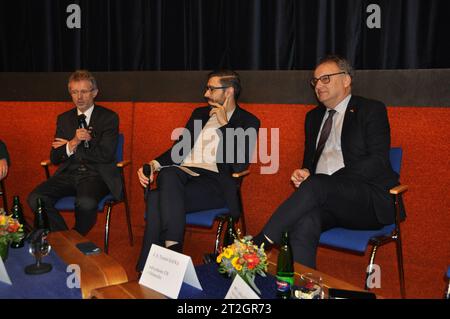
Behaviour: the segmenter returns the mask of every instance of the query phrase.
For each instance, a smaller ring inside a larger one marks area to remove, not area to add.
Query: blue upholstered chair
[[[218,225],[216,233],[216,237],[214,245],[214,254],[217,254],[219,252],[220,240],[224,222],[226,221],[228,216],[230,212],[227,207],[219,207],[221,208],[186,213],[186,226],[195,226],[202,227],[211,228],[216,220],[218,220]],[[240,187],[243,177],[249,174],[248,170],[241,172],[232,174],[233,178],[239,179],[238,190],[238,194],[239,202],[241,210],[241,215],[239,220],[241,224],[240,230],[244,235],[246,232],[246,227],[245,220],[242,203],[241,192]]]
[[[390,242],[394,241],[396,245],[398,268],[400,283],[401,298],[405,298],[405,288],[403,262],[402,247],[400,227],[400,214],[401,196],[409,187],[405,185],[400,185],[391,189],[390,192],[394,199],[396,216],[395,217],[395,224],[387,225],[378,230],[353,230],[342,228],[333,228],[322,233],[320,239],[320,244],[330,247],[342,249],[362,254],[364,254],[369,244],[373,246],[369,264],[366,275],[365,289],[369,289],[367,285],[367,279],[372,274],[375,257],[378,247]],[[393,170],[399,174],[401,165],[402,155],[402,148],[391,148],[390,153],[390,159]]]
[[[119,138],[116,151],[117,168],[119,169],[122,181],[123,189],[123,198],[119,201],[115,200],[113,195],[111,194],[106,195],[98,204],[98,211],[102,212],[106,209],[106,218],[104,240],[104,250],[107,254],[109,250],[109,235],[111,215],[112,207],[123,202],[124,204],[127,222],[130,245],[133,246],[133,237],[131,223],[131,219],[124,179],[123,168],[131,164],[131,161],[127,160],[123,160],[123,152],[124,138],[123,134],[119,134]],[[75,196],[69,196],[59,199],[55,204],[55,208],[61,211],[75,211]],[[49,167],[51,164],[51,160],[41,161],[41,165],[45,170],[47,180],[50,176]]]

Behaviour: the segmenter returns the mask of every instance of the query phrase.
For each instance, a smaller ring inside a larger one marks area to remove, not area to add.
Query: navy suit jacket
[[[99,105],[95,105],[89,124],[93,131],[89,149],[85,149],[82,144],[78,145],[76,152],[69,158],[67,155],[65,145],[55,149],[52,148],[50,155],[51,163],[60,165],[54,175],[58,175],[65,171],[74,160],[83,160],[86,166],[98,172],[108,187],[110,191],[116,199],[122,198],[122,184],[120,174],[116,166],[116,160],[115,156],[118,141],[119,127],[119,119],[116,113]],[[73,138],[78,127],[77,112],[77,108],[72,109],[59,115],[57,119],[57,125],[55,137],[71,140]]]
[[[241,214],[241,210],[237,191],[240,181],[232,177],[232,173],[244,171],[249,167],[251,157],[256,141],[256,136],[246,138],[245,144],[240,145],[235,138],[233,145],[234,152],[231,156],[227,156],[227,148],[223,146],[228,144],[226,128],[235,129],[242,128],[244,131],[248,129],[254,129],[257,134],[260,126],[260,120],[249,112],[237,106],[227,124],[219,128],[222,133],[217,152],[217,158],[222,158],[224,163],[217,163],[219,174],[212,174],[216,179],[224,193],[224,197],[230,210],[230,214],[237,218]],[[183,141],[184,136],[182,134],[171,148],[155,159],[162,165],[180,164],[187,155],[194,145],[200,131],[195,132],[194,127],[194,121],[201,121],[201,129],[209,119],[210,106],[196,108],[193,112],[185,127],[189,132],[190,141]],[[171,155],[173,147],[179,143],[185,143],[190,145],[188,152],[179,155],[179,161],[174,162]]]
[[[345,113],[341,137],[341,145],[344,163],[345,167],[337,171],[333,175],[369,184],[372,189],[372,195],[375,212],[380,223],[387,224],[393,223],[395,216],[393,204],[389,189],[399,184],[398,175],[392,169],[389,158],[390,144],[390,128],[385,105],[381,102],[352,95]],[[326,107],[320,104],[315,108],[307,113],[305,123],[305,145],[303,161],[303,167],[311,170],[313,164],[317,139]]]

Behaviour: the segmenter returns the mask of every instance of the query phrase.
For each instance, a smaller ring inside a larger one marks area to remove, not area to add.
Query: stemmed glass
[[[47,235],[48,234],[44,233],[35,240],[30,243],[29,253],[34,256],[36,260],[36,264],[28,265],[25,269],[25,273],[30,274],[41,274],[49,272],[52,270],[52,265],[47,263],[41,263],[42,257],[46,256],[50,253],[51,249],[51,245],[47,242]]]

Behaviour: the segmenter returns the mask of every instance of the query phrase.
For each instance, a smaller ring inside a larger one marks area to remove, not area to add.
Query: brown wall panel
[[[450,94],[448,90],[450,83],[450,69],[434,69],[432,70],[368,70],[356,71],[354,82],[354,93],[360,95],[381,100],[387,105],[404,106],[429,106],[450,107]],[[99,99],[107,101],[181,102],[203,102],[202,92],[208,71],[155,71],[153,72],[101,72],[95,73],[98,80],[100,91]],[[317,102],[308,81],[312,75],[311,71],[240,71],[243,88],[241,101],[249,103],[310,104]],[[21,101],[67,101],[69,97],[67,93],[67,79],[70,73],[0,73],[0,100]]]

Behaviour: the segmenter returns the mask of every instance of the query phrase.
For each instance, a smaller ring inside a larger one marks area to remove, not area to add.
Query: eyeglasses
[[[78,96],[80,94],[84,96],[85,95],[86,95],[94,90],[95,89],[92,89],[88,90],[82,90],[78,91],[76,90],[70,91],[70,94],[73,96]]]
[[[211,86],[205,86],[204,91],[207,92],[205,91],[210,91],[211,93],[215,90],[220,89],[225,89],[231,87],[229,86],[223,86],[219,87]]]
[[[319,81],[319,79],[322,84],[326,84],[330,83],[330,77],[336,75],[345,74],[348,72],[343,71],[341,72],[330,74],[322,75],[321,77],[317,78],[312,78],[310,81],[310,85],[311,83],[312,87],[315,87]]]

